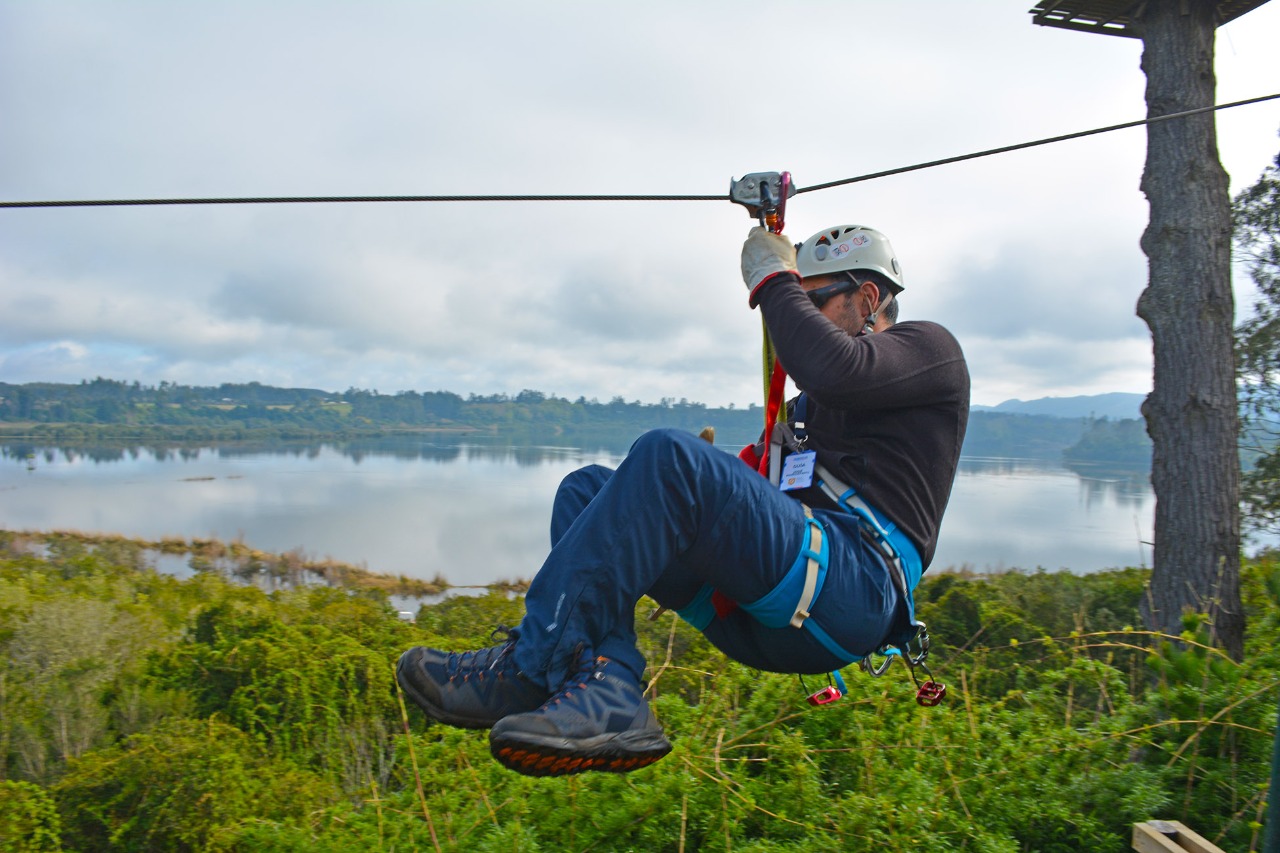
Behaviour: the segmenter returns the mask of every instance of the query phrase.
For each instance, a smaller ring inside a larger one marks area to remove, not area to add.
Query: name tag
[[[780,479],[780,490],[785,491],[807,488],[813,484],[816,455],[815,451],[803,451],[790,454],[784,461]]]

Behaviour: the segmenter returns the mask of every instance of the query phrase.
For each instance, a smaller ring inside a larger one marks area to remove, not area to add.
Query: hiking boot
[[[485,649],[461,653],[452,653],[425,647],[415,647],[402,654],[397,665],[396,678],[405,694],[431,718],[456,727],[486,729],[506,716],[536,709],[549,698],[550,692],[526,678],[517,668],[512,655],[516,639],[509,637],[505,642]]]
[[[560,776],[588,771],[627,772],[652,764],[667,754],[672,748],[633,677],[610,660],[601,656],[570,678],[563,688],[536,710],[505,717],[490,730],[490,745],[493,756],[508,768],[529,776]]]

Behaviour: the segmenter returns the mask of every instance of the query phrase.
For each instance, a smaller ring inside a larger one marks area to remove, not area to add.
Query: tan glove
[[[770,278],[780,273],[796,271],[796,253],[793,244],[783,235],[775,234],[760,226],[752,228],[743,246],[741,258],[741,269],[744,281],[750,293],[750,305],[755,306],[757,292]]]

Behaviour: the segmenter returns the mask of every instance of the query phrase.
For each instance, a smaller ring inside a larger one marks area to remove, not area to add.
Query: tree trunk
[[[1182,631],[1181,615],[1187,609],[1210,614],[1216,639],[1236,660],[1243,656],[1244,617],[1239,588],[1240,555],[1238,417],[1233,352],[1234,301],[1230,283],[1231,228],[1227,176],[1218,159],[1214,113],[1148,125],[1148,152],[1141,186],[1150,203],[1150,221],[1140,243],[1149,260],[1149,284],[1138,301],[1137,312],[1153,333],[1154,389],[1142,407],[1153,445],[1152,484],[1156,496],[1154,570],[1142,614],[1151,628],[1177,635]],[[1214,105],[1215,92],[1213,65],[1216,17],[1214,0],[1150,0],[1143,18],[1143,56],[1149,117]]]

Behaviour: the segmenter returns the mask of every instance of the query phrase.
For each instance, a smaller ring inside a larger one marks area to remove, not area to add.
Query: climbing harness
[[[709,584],[705,585],[688,604],[675,610],[678,616],[701,632],[718,616],[722,617],[738,606],[769,628],[806,627],[821,638],[828,636],[809,620],[810,609],[820,594],[826,578],[829,559],[829,543],[822,526],[807,506],[802,505],[808,533],[807,542],[781,581],[769,592],[750,604],[737,603],[717,595],[717,590]],[[835,645],[833,652],[845,658],[856,658]]]
[[[915,618],[913,592],[923,572],[922,561],[913,543],[890,521],[863,500],[858,493],[816,462],[816,452],[805,449],[805,393],[796,398],[792,430],[783,411],[786,371],[776,357],[767,327],[763,327],[763,361],[765,384],[765,447],[757,469],[783,491],[816,485],[837,506],[857,518],[863,537],[881,558],[898,593],[907,604],[910,628],[900,636],[891,637],[870,656],[853,655],[807,617],[826,577],[828,549],[822,529],[808,506],[802,504],[810,539],[782,581],[762,599],[741,607],[768,627],[788,625],[809,630],[821,644],[840,659],[855,662],[874,678],[885,674],[895,656],[903,660],[917,689],[916,701],[923,706],[936,706],[946,695],[946,686],[936,680],[928,667],[929,638],[925,624]],[[801,246],[814,275],[825,271],[824,264],[847,255],[867,255],[858,264],[883,272],[897,290],[901,290],[901,273],[889,243],[876,230],[858,226],[843,226]],[[747,208],[748,212],[773,233],[783,233],[786,201],[795,191],[789,171],[751,173],[730,182],[730,200]],[[708,586],[679,614],[688,621],[705,626],[719,610],[716,591]],[[848,692],[838,669],[828,677],[828,686],[806,697],[812,705],[831,704]],[[797,602],[785,622],[786,601]],[[917,678],[917,668],[927,676],[923,683]],[[883,658],[873,666],[870,657]]]
[[[863,537],[880,556],[896,589],[907,604],[910,626],[905,635],[892,637],[868,657],[853,656],[862,670],[876,678],[888,671],[894,657],[899,657],[907,667],[917,690],[917,702],[923,706],[937,706],[946,695],[946,686],[935,679],[927,664],[930,643],[926,625],[915,618],[913,592],[923,573],[922,562],[914,545],[895,525],[867,503],[857,492],[832,474],[824,465],[814,462],[813,480],[822,492],[839,507],[857,518]],[[785,454],[813,453],[805,449],[805,421],[808,397],[802,393],[797,397],[793,414],[794,430],[785,422],[775,424],[771,438],[770,480],[781,487],[782,458]],[[927,678],[923,683],[918,678],[916,669],[921,669]],[[871,657],[881,657],[878,665],[871,662]]]

